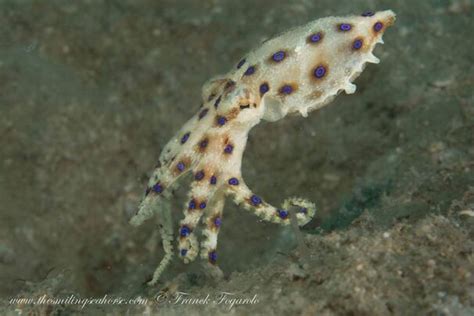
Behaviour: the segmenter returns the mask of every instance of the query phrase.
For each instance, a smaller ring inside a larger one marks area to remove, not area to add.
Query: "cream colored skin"
[[[355,16],[322,18],[291,30],[265,42],[245,56],[245,62],[239,69],[235,68],[226,75],[214,78],[204,85],[202,95],[203,105],[196,115],[192,117],[168,143],[163,150],[159,160],[161,165],[156,168],[148,184],[149,193],[144,198],[136,215],[130,220],[135,227],[158,212],[161,220],[161,229],[165,255],[149,284],[155,284],[172,257],[173,230],[170,209],[166,200],[170,198],[170,190],[181,176],[191,171],[195,175],[203,170],[204,178],[192,182],[188,200],[184,207],[184,216],[178,233],[179,255],[186,263],[194,260],[201,250],[201,257],[209,261],[211,266],[218,270],[214,257],[220,225],[214,224],[217,217],[221,219],[226,195],[231,195],[236,203],[251,211],[264,220],[285,225],[289,223],[291,217],[281,210],[295,211],[299,226],[310,221],[315,212],[315,204],[299,198],[287,199],[279,209],[264,201],[255,204],[255,194],[246,186],[241,173],[241,162],[250,129],[263,120],[276,121],[292,113],[300,113],[305,118],[310,111],[320,108],[328,103],[341,91],[351,94],[357,89],[352,82],[361,72],[367,62],[374,63],[380,62],[372,53],[376,43],[382,43],[383,32],[395,21],[395,14],[389,10],[376,13],[371,17]],[[204,224],[203,235],[205,239],[200,248],[194,231],[201,219]],[[327,73],[321,78],[315,78],[314,69],[323,64]],[[285,58],[277,63],[271,59],[277,51],[285,51]],[[316,43],[308,42],[308,36],[322,32],[322,39]],[[281,87],[287,84],[293,87],[292,94],[281,94]],[[343,32],[339,30],[340,23],[350,24],[352,29]],[[363,45],[358,49],[352,48],[355,39],[362,39]],[[260,87],[265,81],[270,89],[262,95]],[[244,75],[250,65],[256,67],[252,75]],[[382,29],[375,31],[373,25],[378,22],[384,23]],[[159,194],[152,189],[157,183],[163,188]],[[233,145],[232,153],[224,153],[227,144]],[[191,210],[188,203],[193,198],[197,207]],[[237,179],[239,185],[233,185],[228,181],[233,178]],[[177,167],[180,162],[184,163],[185,169],[180,171]],[[205,139],[209,141],[203,149],[199,144]],[[184,226],[190,234],[179,235]],[[216,184],[210,184],[211,175],[217,178]],[[227,118],[224,124],[217,123],[220,117]],[[186,133],[190,133],[185,143],[181,141]],[[206,202],[205,208],[198,208],[201,202]]]

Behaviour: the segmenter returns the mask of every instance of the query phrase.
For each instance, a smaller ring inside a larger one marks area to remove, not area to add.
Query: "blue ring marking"
[[[215,263],[217,260],[217,255],[216,251],[213,251],[209,252],[208,256],[211,263]]]
[[[180,255],[184,257],[185,256],[186,256],[188,250],[186,249],[181,249],[180,251]]]
[[[319,65],[319,66],[315,68],[314,72],[314,76],[319,79],[325,76],[326,72],[326,68],[322,65]]]
[[[152,187],[154,188],[152,188],[154,192],[158,193],[162,193],[163,189],[162,185],[158,183],[157,183]]]
[[[285,85],[280,88],[280,93],[285,94],[287,95],[292,93],[293,91],[293,89],[291,85]]]
[[[209,140],[205,139],[201,141],[199,145],[200,145],[201,148],[203,148],[207,147],[208,143],[208,141]]]
[[[281,62],[286,56],[285,52],[283,51],[279,51],[275,53],[274,53],[272,57],[272,60],[276,62]]]
[[[208,113],[209,109],[205,108],[207,109],[203,109],[200,113],[199,116],[199,120],[200,120]]]
[[[289,215],[287,211],[285,210],[277,210],[278,212],[279,217],[283,219],[284,219],[288,218],[288,214]]]
[[[195,179],[199,181],[203,179],[205,175],[204,171],[202,170],[198,172],[195,175]]]
[[[249,66],[245,72],[244,74],[245,76],[249,76],[255,73],[255,67],[253,66]]]
[[[373,27],[374,31],[377,32],[381,31],[383,27],[384,26],[382,22],[376,22]]]
[[[192,200],[189,202],[188,208],[191,209],[195,209],[196,207],[196,203],[194,199],[190,199]]]
[[[227,119],[223,116],[219,116],[217,119],[217,123],[221,126],[225,125],[225,124],[227,121]]]
[[[191,231],[189,227],[185,226],[182,226],[180,230],[180,234],[182,237],[186,237],[190,235]]]
[[[216,110],[219,105],[221,101],[221,96],[219,96],[216,100],[214,104],[214,108],[215,106]]]
[[[243,66],[246,61],[245,57],[244,59],[240,60],[238,64],[237,65],[237,69],[239,69]]]
[[[183,171],[185,168],[185,164],[183,162],[179,162],[176,167],[177,167],[177,168],[179,171]]]
[[[311,43],[315,43],[319,42],[322,38],[322,33],[320,32],[312,34],[308,37]]]
[[[214,224],[216,227],[220,227],[222,223],[222,219],[220,217],[216,217],[214,220]]]
[[[269,91],[269,85],[266,83],[264,83],[260,85],[259,90],[261,94],[262,95]]]
[[[201,209],[205,209],[207,205],[206,202],[202,202],[199,204],[199,208]]]
[[[360,39],[356,39],[353,43],[352,47],[357,50],[361,48],[363,45],[363,41]]]
[[[210,180],[210,184],[215,185],[217,182],[217,178],[215,176],[211,176]]]
[[[187,143],[185,142],[189,139],[190,133],[191,132],[188,132],[184,134],[181,139],[181,144]]]
[[[227,144],[224,150],[225,153],[230,154],[231,154],[233,150],[233,146],[231,144]]]
[[[237,178],[233,177],[234,178],[230,178],[228,181],[229,184],[235,186],[239,184],[239,180]]]
[[[339,26],[339,30],[344,31],[342,32],[350,31],[352,27],[350,24],[346,23],[341,23]]]
[[[251,197],[251,201],[254,206],[257,206],[261,204],[262,203],[262,199],[256,195],[252,195]]]

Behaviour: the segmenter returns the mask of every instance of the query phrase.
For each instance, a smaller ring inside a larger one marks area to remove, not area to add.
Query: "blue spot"
[[[222,219],[220,217],[216,217],[214,220],[214,224],[216,227],[220,227],[222,223]]]
[[[314,76],[319,79],[325,76],[326,72],[326,68],[322,65],[317,66],[314,70]]]
[[[246,61],[245,57],[244,59],[240,60],[238,64],[237,65],[237,69],[239,69],[243,66]]]
[[[383,26],[383,23],[381,22],[376,22],[373,27],[373,28],[375,32],[380,32],[378,31],[382,30]]]
[[[152,188],[154,192],[158,193],[162,193],[163,189],[162,185],[161,185],[158,183],[157,183],[152,187],[154,188]]]
[[[177,167],[177,168],[179,171],[183,171],[185,168],[185,164],[183,162],[179,162],[176,167]]]
[[[239,184],[239,180],[237,178],[233,177],[234,178],[230,178],[228,181],[229,184],[235,186]]]
[[[210,184],[215,185],[217,182],[217,178],[215,176],[211,176],[210,180]]]
[[[262,199],[259,197],[255,195],[252,195],[251,197],[251,201],[254,206],[257,206],[261,204],[262,203]]]
[[[186,249],[181,249],[180,251],[180,255],[184,257],[185,256],[186,256],[188,250]]]
[[[244,74],[245,76],[249,76],[253,74],[254,74],[255,70],[255,67],[253,66],[249,66],[251,67],[248,67]]]
[[[319,42],[322,38],[322,33],[320,32],[312,34],[308,37],[308,39],[310,43],[315,43]]]
[[[211,251],[210,253],[209,251],[208,258],[209,256],[209,260],[211,263],[215,263],[217,260],[217,255],[216,251]]]
[[[223,126],[227,121],[227,119],[226,118],[222,116],[218,116],[217,119],[217,124],[221,126]]]
[[[194,199],[192,199],[189,203],[188,208],[190,209],[194,209],[196,208],[196,204]]]
[[[206,202],[201,202],[199,206],[200,209],[205,209],[207,205]]]
[[[361,14],[363,15],[361,16],[366,17],[370,17],[374,15],[374,12],[370,11],[367,11]]]
[[[199,120],[200,120],[207,114],[209,110],[206,108],[207,109],[203,109],[200,113],[199,116]]]
[[[360,49],[363,45],[363,41],[360,39],[356,39],[353,43],[352,47],[356,50]]]
[[[300,213],[307,214],[307,208],[303,207],[301,207],[299,211]]]
[[[343,24],[339,24],[339,30],[346,32],[346,31],[350,31],[352,27],[351,24],[345,23],[341,23]]]
[[[267,83],[263,83],[262,85],[261,83],[259,90],[261,94],[262,95],[269,91],[269,85]]]
[[[283,60],[285,57],[286,56],[284,51],[279,51],[275,53],[274,53],[272,57],[272,58],[275,62],[279,62]]]
[[[183,237],[185,237],[189,236],[191,232],[190,228],[186,226],[182,226],[180,231],[180,235]]]
[[[221,96],[219,96],[216,100],[214,104],[214,106],[216,109],[219,105],[221,101]]]
[[[203,179],[205,175],[204,171],[200,170],[202,171],[197,172],[195,175],[195,179],[199,181]]]
[[[280,88],[280,93],[283,94],[287,94],[287,95],[292,93],[293,91],[293,87],[290,85],[285,85]]]
[[[285,210],[277,210],[278,212],[279,217],[283,219],[286,219],[288,216],[288,212]]]
[[[187,143],[185,142],[189,139],[190,133],[191,132],[188,132],[184,134],[181,139],[181,144]]]
[[[207,147],[208,143],[208,141],[209,140],[205,139],[201,141],[199,145],[202,149],[203,148]]]
[[[225,153],[230,154],[231,154],[233,150],[233,146],[231,144],[227,144],[224,150]]]

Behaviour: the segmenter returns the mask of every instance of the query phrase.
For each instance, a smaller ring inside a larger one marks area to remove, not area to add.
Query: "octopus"
[[[299,227],[306,224],[315,216],[316,208],[314,204],[304,199],[294,197],[286,199],[281,207],[275,207],[254,192],[246,185],[241,172],[242,158],[250,130],[262,120],[275,122],[291,114],[301,114],[304,118],[311,112],[331,102],[342,91],[349,95],[356,91],[356,87],[352,82],[363,70],[366,64],[380,62],[372,53],[377,43],[383,43],[382,36],[386,29],[395,22],[395,14],[390,10],[376,12],[366,12],[360,16],[326,17],[292,29],[262,43],[243,57],[229,73],[212,78],[203,85],[201,106],[196,114],[188,120],[163,149],[157,166],[151,176],[137,213],[129,221],[136,227],[157,213],[159,217],[162,241],[165,254],[149,283],[155,285],[171,261],[174,251],[174,232],[170,202],[172,189],[185,174],[192,173],[193,180],[190,186],[189,196],[184,206],[184,216],[178,229],[177,246],[178,257],[186,263],[193,261],[200,255],[211,269],[218,270],[216,249],[219,231],[223,223],[223,210],[226,197],[231,196],[238,205],[252,212],[263,220],[287,226],[293,219]],[[195,230],[202,223],[201,234],[204,240],[199,244]]]

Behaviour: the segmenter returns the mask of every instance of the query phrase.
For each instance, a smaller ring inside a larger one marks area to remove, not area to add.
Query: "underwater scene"
[[[0,0],[0,315],[474,315],[474,36],[474,3],[470,0],[338,0],[238,0],[80,0]]]

